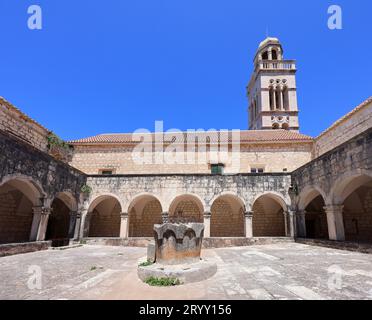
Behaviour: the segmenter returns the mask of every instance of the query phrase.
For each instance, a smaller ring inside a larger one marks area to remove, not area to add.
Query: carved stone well
[[[217,270],[216,264],[201,258],[201,251],[204,232],[204,224],[200,223],[166,223],[154,226],[154,232],[155,244],[149,244],[147,261],[155,263],[147,266],[139,265],[138,270],[139,278],[144,281],[150,277],[161,278],[175,278],[184,283],[196,282],[204,280],[214,275]]]
[[[204,230],[204,224],[200,223],[178,224],[165,223],[167,224],[157,225],[154,226],[155,234],[155,257],[157,263],[172,265],[186,263],[194,263],[200,261],[202,241]]]

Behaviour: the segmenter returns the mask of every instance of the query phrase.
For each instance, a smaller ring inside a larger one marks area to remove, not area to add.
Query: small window
[[[278,58],[278,56],[276,50],[272,50],[272,60],[277,60]]]
[[[100,170],[100,174],[103,175],[112,175],[113,174],[113,170]]]
[[[283,172],[288,172],[288,169],[287,168],[283,168]]]
[[[211,174],[218,175],[222,175],[224,171],[224,165],[222,164],[212,164],[211,167]]]
[[[251,173],[264,173],[264,168],[251,168]]]

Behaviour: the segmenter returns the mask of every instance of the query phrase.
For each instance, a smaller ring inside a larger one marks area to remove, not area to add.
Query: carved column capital
[[[32,209],[34,214],[45,215],[50,215],[52,210],[50,209],[52,208],[48,208],[43,206],[34,206]]]
[[[129,215],[128,212],[121,212],[120,215],[121,219],[128,219]]]
[[[78,214],[77,211],[70,211],[70,217],[78,218],[77,217]]]
[[[306,210],[298,210],[300,211],[296,211],[295,215],[296,213],[296,216],[302,217],[305,217],[306,213],[307,213]]]
[[[254,212],[252,211],[246,211],[244,214],[245,217],[248,218],[253,218],[253,216]]]
[[[329,205],[322,208],[324,209],[327,214],[327,212],[332,213],[342,213],[343,211],[344,205]]]
[[[206,218],[210,219],[211,217],[211,211],[205,211],[204,214],[204,218]]]

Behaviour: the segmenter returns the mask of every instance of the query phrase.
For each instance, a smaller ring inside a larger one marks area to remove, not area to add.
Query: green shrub
[[[145,282],[146,283],[151,286],[157,286],[161,287],[174,286],[181,285],[181,283],[179,279],[173,278],[162,278],[150,277],[146,279]]]
[[[71,146],[66,142],[53,133],[51,133],[47,136],[47,140],[48,144],[47,146],[49,150],[53,147],[56,147],[68,150],[69,148],[70,150],[72,146]]]
[[[85,194],[90,194],[92,192],[92,188],[91,187],[87,185],[83,185],[81,188],[81,192]]]
[[[141,267],[145,267],[149,266],[153,264],[154,263],[149,260],[148,260],[144,262],[143,262],[140,264],[138,265]]]

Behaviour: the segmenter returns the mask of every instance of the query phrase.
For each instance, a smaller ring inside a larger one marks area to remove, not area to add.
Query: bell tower
[[[296,82],[296,65],[295,60],[284,60],[282,45],[278,39],[269,37],[260,43],[254,59],[254,71],[247,88],[249,103],[248,114],[249,112],[249,130],[255,130],[281,129],[298,131],[299,127]]]

